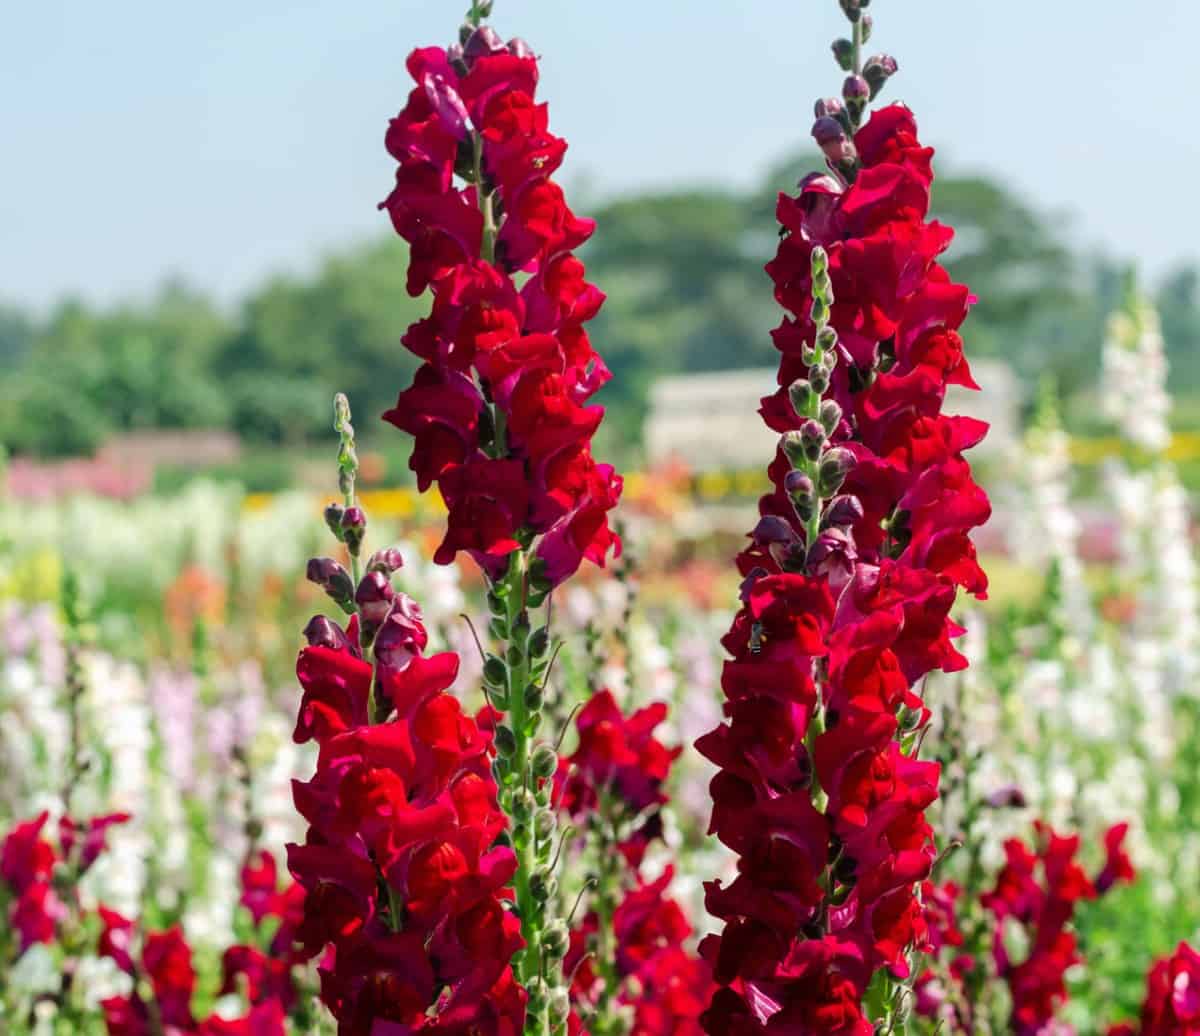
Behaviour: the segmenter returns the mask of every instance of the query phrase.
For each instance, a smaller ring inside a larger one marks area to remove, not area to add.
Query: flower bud
[[[535,815],[533,825],[535,837],[540,841],[546,841],[551,838],[557,827],[557,818],[555,812],[547,808],[541,808]]]
[[[503,659],[496,655],[490,654],[486,657],[483,667],[483,678],[489,687],[498,689],[506,687],[508,676],[508,669]]]
[[[515,820],[522,824],[530,821],[536,809],[536,803],[532,794],[528,788],[522,787],[514,791],[512,797],[512,814]]]
[[[359,583],[354,598],[358,605],[364,628],[372,634],[386,619],[396,594],[388,576],[380,571],[366,573]]]
[[[403,593],[393,595],[392,604],[378,630],[372,647],[375,658],[381,667],[394,671],[406,669],[413,658],[421,653],[427,641],[427,636],[421,621],[421,611],[413,600]]]
[[[520,58],[531,58],[536,56],[529,44],[523,38],[515,37],[508,41],[507,48],[509,53],[514,56]]]
[[[879,54],[868,59],[863,68],[863,76],[869,87],[871,100],[880,93],[887,82],[898,70],[898,64],[894,58],[886,54]]]
[[[833,116],[824,116],[815,120],[812,129],[812,136],[829,161],[833,163],[854,157],[855,153],[842,124]]]
[[[546,929],[542,937],[543,950],[551,960],[560,960],[565,956],[569,947],[569,935],[564,921],[555,919]]]
[[[324,518],[327,526],[336,538],[341,541],[343,537],[341,529],[341,522],[344,512],[344,508],[340,505],[336,503],[331,503],[324,509]]]
[[[840,424],[843,415],[841,406],[833,399],[822,400],[819,412],[819,421],[827,436],[832,436]]]
[[[821,394],[828,390],[830,370],[822,364],[817,364],[809,368],[809,382],[814,392]],[[814,299],[814,311],[819,303]]]
[[[835,60],[841,69],[848,72],[852,70],[853,66],[853,42],[845,38],[839,38],[832,43],[832,50]]]
[[[304,636],[309,646],[320,646],[342,651],[350,650],[352,646],[348,637],[341,627],[324,616],[319,615],[312,618],[304,630]]]
[[[493,735],[493,741],[498,753],[502,756],[509,757],[515,754],[517,746],[515,736],[511,729],[503,725],[497,725]]]
[[[343,539],[351,555],[357,556],[362,543],[366,528],[366,517],[361,508],[352,507],[345,510],[342,515],[340,525]]]
[[[470,35],[463,43],[465,60],[471,64],[481,57],[505,53],[508,49],[500,36],[489,26],[480,26],[472,31]]]
[[[548,1005],[548,1013],[552,1027],[556,1030],[560,1030],[567,1024],[570,1014],[570,999],[568,990],[564,987],[557,987],[550,994]]]
[[[855,457],[851,451],[842,447],[836,447],[827,451],[821,458],[818,474],[818,490],[822,497],[831,496],[840,488],[850,470],[854,467]]]
[[[549,649],[550,643],[550,636],[548,628],[544,626],[532,632],[529,637],[527,644],[529,656],[534,659],[539,659],[545,655]]]
[[[809,418],[802,425],[799,432],[804,453],[809,460],[818,460],[826,439],[826,434],[821,422]]]
[[[816,492],[812,479],[802,471],[792,470],[785,478],[784,487],[801,522],[807,523],[814,516],[816,505]]]
[[[845,79],[842,90],[844,102],[853,122],[858,123],[865,108],[867,101],[874,95],[868,82],[862,75],[851,75]]]
[[[788,431],[781,438],[781,446],[785,455],[793,468],[803,468],[808,460],[804,441],[799,431]]]
[[[833,327],[825,326],[817,333],[816,340],[816,344],[822,351],[825,355],[833,355],[838,341],[837,332]]]
[[[873,20],[871,16],[864,14],[861,19],[862,26],[861,29],[861,38],[863,43],[868,42],[873,30]]]
[[[823,523],[829,527],[840,528],[847,528],[853,526],[864,518],[864,509],[858,497],[846,493],[835,497],[826,508]]]
[[[353,614],[354,585],[350,576],[341,564],[332,558],[322,557],[308,560],[306,571],[306,578],[320,587],[348,614]]]
[[[541,742],[535,748],[532,754],[530,764],[534,777],[541,779],[548,779],[556,772],[558,765],[558,755],[550,745]]]
[[[553,898],[557,892],[558,886],[557,878],[548,872],[536,871],[530,878],[530,892],[538,902],[544,903]]]
[[[378,550],[371,554],[367,562],[366,568],[367,572],[376,571],[389,575],[403,567],[403,558],[401,552],[395,547]]]
[[[857,22],[861,16],[861,9],[869,4],[869,0],[840,0],[840,4],[845,15],[852,22]]]
[[[541,685],[534,683],[530,683],[525,689],[523,697],[523,701],[526,708],[529,712],[540,715],[540,711],[543,707],[544,703],[544,689]]]
[[[798,379],[789,386],[788,393],[791,404],[796,414],[801,417],[806,417],[810,415],[817,404],[817,397],[808,382],[803,379]]]
[[[795,539],[795,533],[790,523],[784,518],[774,515],[767,515],[760,518],[751,535],[756,545],[767,548],[774,544],[787,544]]]
[[[814,105],[814,117],[818,119],[826,116],[836,118],[840,123],[845,113],[845,106],[842,100],[836,97],[829,97],[817,100]]]

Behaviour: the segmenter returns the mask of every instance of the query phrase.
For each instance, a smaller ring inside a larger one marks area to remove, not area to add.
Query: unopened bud
[[[527,823],[532,817],[537,807],[533,795],[528,788],[522,787],[514,791],[512,797],[512,814],[515,820],[521,823]]]
[[[848,494],[844,494],[835,497],[827,506],[824,517],[824,523],[829,526],[843,528],[850,527],[861,521],[864,516],[864,509],[858,497]]]
[[[545,952],[552,960],[559,960],[565,956],[569,947],[569,935],[566,927],[562,920],[554,920],[546,929],[542,938],[542,945]]]
[[[845,113],[845,106],[842,100],[836,97],[830,97],[817,100],[814,105],[814,118],[832,117],[841,121]]]
[[[489,26],[480,26],[474,30],[464,42],[464,55],[469,64],[482,57],[505,53],[508,49],[497,32]]]
[[[832,436],[840,424],[843,414],[841,406],[832,398],[822,401],[819,412],[819,421],[827,436]]]
[[[853,58],[854,46],[851,40],[844,38],[839,38],[832,43],[832,51],[836,62],[843,71],[851,71],[853,67]]]
[[[507,47],[509,53],[518,58],[530,58],[535,56],[534,52],[528,43],[523,38],[515,37],[508,42]]]
[[[816,492],[814,484],[811,478],[803,472],[793,470],[785,478],[784,487],[800,520],[806,523],[810,520],[815,512],[816,504]]]
[[[550,636],[548,628],[543,626],[532,632],[529,637],[527,644],[529,656],[533,659],[539,659],[545,655],[549,649],[550,643]]]
[[[545,842],[553,835],[557,825],[557,818],[554,811],[543,807],[535,815],[533,825],[535,837],[540,841]]]
[[[380,571],[366,573],[361,580],[354,595],[365,628],[373,633],[387,618],[395,593],[388,576]]]
[[[863,68],[863,76],[869,87],[871,100],[875,98],[881,91],[887,82],[898,70],[898,64],[894,58],[886,54],[879,54],[868,59]]]
[[[809,382],[814,392],[822,394],[826,391],[829,385],[830,370],[822,364],[819,364],[809,367]],[[814,311],[817,304],[814,300]]]
[[[834,163],[854,157],[854,150],[841,123],[833,116],[824,116],[815,120],[812,129],[812,136],[828,160]]]
[[[809,419],[802,424],[799,432],[804,453],[809,460],[818,460],[821,450],[826,440],[826,433],[820,421]]]
[[[824,453],[820,462],[818,476],[818,489],[822,497],[831,496],[840,488],[849,472],[855,464],[855,457],[851,451],[842,447],[836,447]]]
[[[775,544],[789,544],[796,538],[795,533],[790,523],[785,519],[776,515],[767,515],[760,518],[751,535],[756,545],[767,548]]]
[[[790,431],[783,434],[780,445],[793,468],[804,468],[808,459],[804,441],[799,431]]]
[[[842,91],[844,102],[853,122],[857,124],[861,118],[867,102],[874,95],[867,80],[863,76],[852,74],[844,80]]]
[[[801,417],[809,417],[817,405],[817,395],[807,381],[803,379],[798,379],[791,384],[788,389],[789,399],[796,414]]]
[[[569,1020],[570,1012],[570,998],[568,990],[564,987],[558,987],[551,992],[548,1004],[548,1014],[553,1028],[557,1030],[563,1028]]]
[[[550,745],[542,743],[537,745],[532,754],[530,765],[534,776],[540,779],[546,779],[550,777],[556,772],[558,765],[558,755]]]
[[[515,736],[511,729],[503,725],[496,725],[493,736],[493,741],[498,753],[502,756],[509,757],[515,754],[517,746]]]
[[[306,578],[319,586],[348,614],[353,614],[354,585],[349,574],[334,558],[322,557],[310,559],[306,568]]]
[[[838,338],[836,330],[832,327],[826,326],[819,331],[816,338],[816,343],[825,355],[833,355],[837,344]]]
[[[325,616],[318,615],[313,617],[304,629],[303,634],[308,644],[315,647],[325,647],[341,651],[350,650],[351,646],[350,640],[342,628]]]
[[[862,42],[865,43],[869,41],[873,28],[873,20],[871,16],[864,14],[861,19],[862,24],[861,33]]]
[[[499,656],[490,653],[485,660],[483,668],[483,678],[490,688],[503,688],[507,685],[508,671],[506,664]]]
[[[342,514],[340,523],[343,539],[351,555],[357,556],[362,543],[366,528],[366,516],[360,507],[350,507]]]
[[[859,0],[840,0],[840,4],[845,15],[852,22],[857,22],[861,16],[861,9],[866,6],[869,1]]]
[[[539,976],[533,976],[525,985],[527,996],[526,1010],[529,1015],[536,1015],[543,1011],[547,1005],[549,989],[544,979]]]
[[[530,892],[538,902],[544,903],[551,899],[557,893],[558,885],[557,878],[547,872],[537,871],[530,877]]]
[[[543,707],[544,703],[544,688],[536,683],[532,683],[525,688],[523,699],[524,704],[527,710],[540,716],[540,711]]]
[[[378,571],[389,575],[403,567],[403,557],[399,549],[393,547],[379,550],[371,554],[366,565],[366,571]]]
[[[344,508],[340,505],[336,503],[331,503],[324,509],[324,517],[327,527],[340,542],[343,538],[341,523],[344,513]]]

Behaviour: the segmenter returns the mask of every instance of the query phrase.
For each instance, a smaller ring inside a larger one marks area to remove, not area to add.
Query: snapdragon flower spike
[[[917,691],[926,673],[966,666],[951,640],[963,631],[948,617],[959,587],[983,597],[987,586],[968,535],[990,512],[961,452],[983,438],[985,424],[940,413],[947,384],[973,385],[958,332],[971,298],[935,261],[951,231],[927,220],[932,150],[920,146],[909,110],[896,105],[874,113],[860,130],[851,108],[821,101],[818,126],[832,172],[807,176],[796,196],[780,196],[781,242],[767,269],[787,316],[772,337],[781,354],[778,392],[762,401],[761,415],[782,441],[768,472],[775,489],[759,502],[762,519],[737,562],[744,578],[741,609],[723,642],[731,657],[723,673],[726,721],[696,745],[720,769],[712,783],[712,832],[739,856],[737,879],[707,884],[707,907],[725,929],[701,944],[721,987],[703,1021],[713,1036],[760,1032],[867,1034],[900,1012],[914,952],[925,945],[928,933],[918,894],[937,854],[924,810],[938,797],[939,767],[918,757],[921,730],[930,716]],[[852,4],[853,40],[835,49],[853,77],[861,74],[862,17]],[[861,1005],[874,975],[885,991],[887,1017],[867,1018]],[[856,104],[862,86],[847,82]]]
[[[700,1036],[699,1017],[713,989],[709,965],[685,948],[693,930],[681,908],[668,894],[674,871],[669,866],[652,882],[641,871],[647,847],[662,835],[661,807],[669,800],[664,787],[681,748],[668,748],[654,734],[667,715],[667,705],[658,702],[625,715],[608,689],[594,694],[575,719],[578,741],[574,751],[559,760],[558,779],[563,809],[588,830],[586,850],[593,869],[594,884],[588,896],[588,910],[571,931],[570,949],[563,966],[571,977],[571,1003],[577,1018],[584,1019],[593,1035],[624,1033],[628,1036]]]
[[[1127,825],[1117,825],[1105,837],[1107,860],[1103,871],[1094,879],[1088,876],[1076,859],[1080,837],[1059,835],[1040,822],[1035,824],[1037,849],[1032,851],[1016,838],[1005,843],[1006,865],[999,874],[994,889],[982,897],[982,904],[994,917],[993,955],[996,972],[1008,986],[1012,1003],[1011,1027],[1016,1036],[1035,1036],[1046,1031],[1067,999],[1065,972],[1080,960],[1076,938],[1069,926],[1079,902],[1094,899],[1111,888],[1115,880],[1132,881],[1133,870],[1121,846]],[[1011,959],[1002,928],[1008,922],[1024,927],[1030,949],[1019,962]]]
[[[374,617],[375,632],[363,643],[355,615],[346,630],[330,631],[330,621],[310,623],[312,643],[301,651],[296,670],[304,691],[294,740],[317,742],[319,751],[315,776],[294,786],[295,803],[310,825],[304,844],[288,845],[288,870],[307,893],[294,931],[306,957],[321,956],[321,997],[346,1035],[416,1031],[442,1032],[521,1033],[524,1024],[525,994],[515,982],[509,962],[522,944],[518,920],[506,909],[504,889],[517,865],[512,849],[496,842],[507,821],[497,806],[490,740],[447,690],[459,671],[457,654],[425,655],[428,638],[419,607],[406,594],[369,594],[371,606],[386,598],[386,614]]]
[[[567,142],[549,132],[547,106],[535,100],[539,61],[522,40],[503,43],[491,27],[475,25],[462,47],[416,49],[406,67],[417,84],[385,136],[388,150],[399,163],[394,190],[381,205],[412,250],[407,287],[414,296],[429,290],[434,298],[430,315],[410,326],[402,342],[424,362],[385,419],[415,437],[410,463],[422,492],[436,482],[448,509],[447,532],[434,560],[445,565],[465,550],[495,579],[503,575],[508,555],[537,536],[535,571],[552,586],[571,575],[585,559],[601,565],[620,542],[607,521],[622,488],[613,466],[594,461],[589,444],[604,411],[587,400],[611,376],[584,329],[605,300],[574,253],[593,233],[594,222],[574,215],[553,176],[562,161]]]
[[[97,949],[100,956],[110,958],[132,981],[133,988],[128,994],[110,997],[100,1002],[108,1036],[154,1036],[159,1033],[183,1036],[285,1036],[287,1013],[297,996],[290,970],[296,959],[290,949],[291,929],[287,917],[281,918],[279,949],[273,944],[269,954],[252,945],[231,945],[222,956],[222,996],[243,989],[249,1002],[243,1014],[237,1017],[214,1013],[199,1020],[194,1015],[192,1005],[197,983],[192,951],[179,925],[160,931],[141,932],[137,922],[103,906],[99,908],[100,932]],[[282,895],[293,905],[288,917],[294,917],[300,898],[294,889]]]

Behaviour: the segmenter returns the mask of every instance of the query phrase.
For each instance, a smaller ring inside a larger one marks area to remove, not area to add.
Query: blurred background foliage
[[[166,282],[151,299],[101,309],[68,299],[40,318],[14,304],[0,305],[0,384],[7,404],[0,413],[0,440],[11,454],[61,456],[89,454],[114,433],[149,428],[229,428],[249,445],[248,463],[261,465],[261,453],[327,439],[328,401],[334,390],[348,391],[363,424],[390,405],[413,371],[414,360],[398,342],[404,330],[427,306],[404,291],[405,246],[381,232],[380,237],[328,257],[310,272],[273,275],[230,313],[182,282]],[[769,332],[779,318],[761,265],[772,254],[776,192],[793,187],[799,173],[818,164],[804,153],[780,163],[755,190],[684,189],[638,194],[578,208],[597,218],[601,230],[585,249],[590,275],[610,296],[591,333],[616,375],[600,398],[609,408],[605,445],[626,462],[635,460],[649,385],[662,374],[774,365]],[[947,264],[980,298],[968,328],[970,355],[1004,357],[1030,391],[1043,374],[1053,375],[1065,399],[1068,427],[1087,432],[1104,318],[1118,300],[1125,261],[1072,246],[1069,219],[1046,212],[992,178],[948,174],[935,183],[934,214],[958,229]],[[1153,285],[1167,339],[1177,426],[1200,426],[1200,287],[1196,268],[1184,265]]]

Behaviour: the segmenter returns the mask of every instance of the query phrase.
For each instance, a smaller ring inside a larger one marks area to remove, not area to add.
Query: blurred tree
[[[394,402],[398,391],[407,385],[418,362],[399,342],[408,325],[422,315],[428,302],[412,299],[405,290],[407,248],[399,239],[385,238],[326,259],[313,277],[277,276],[251,296],[244,307],[240,331],[228,340],[216,365],[220,373],[234,379],[238,431],[245,435],[283,441],[324,434],[329,424],[330,402],[335,391],[346,391],[365,431],[373,427],[375,418]]]

